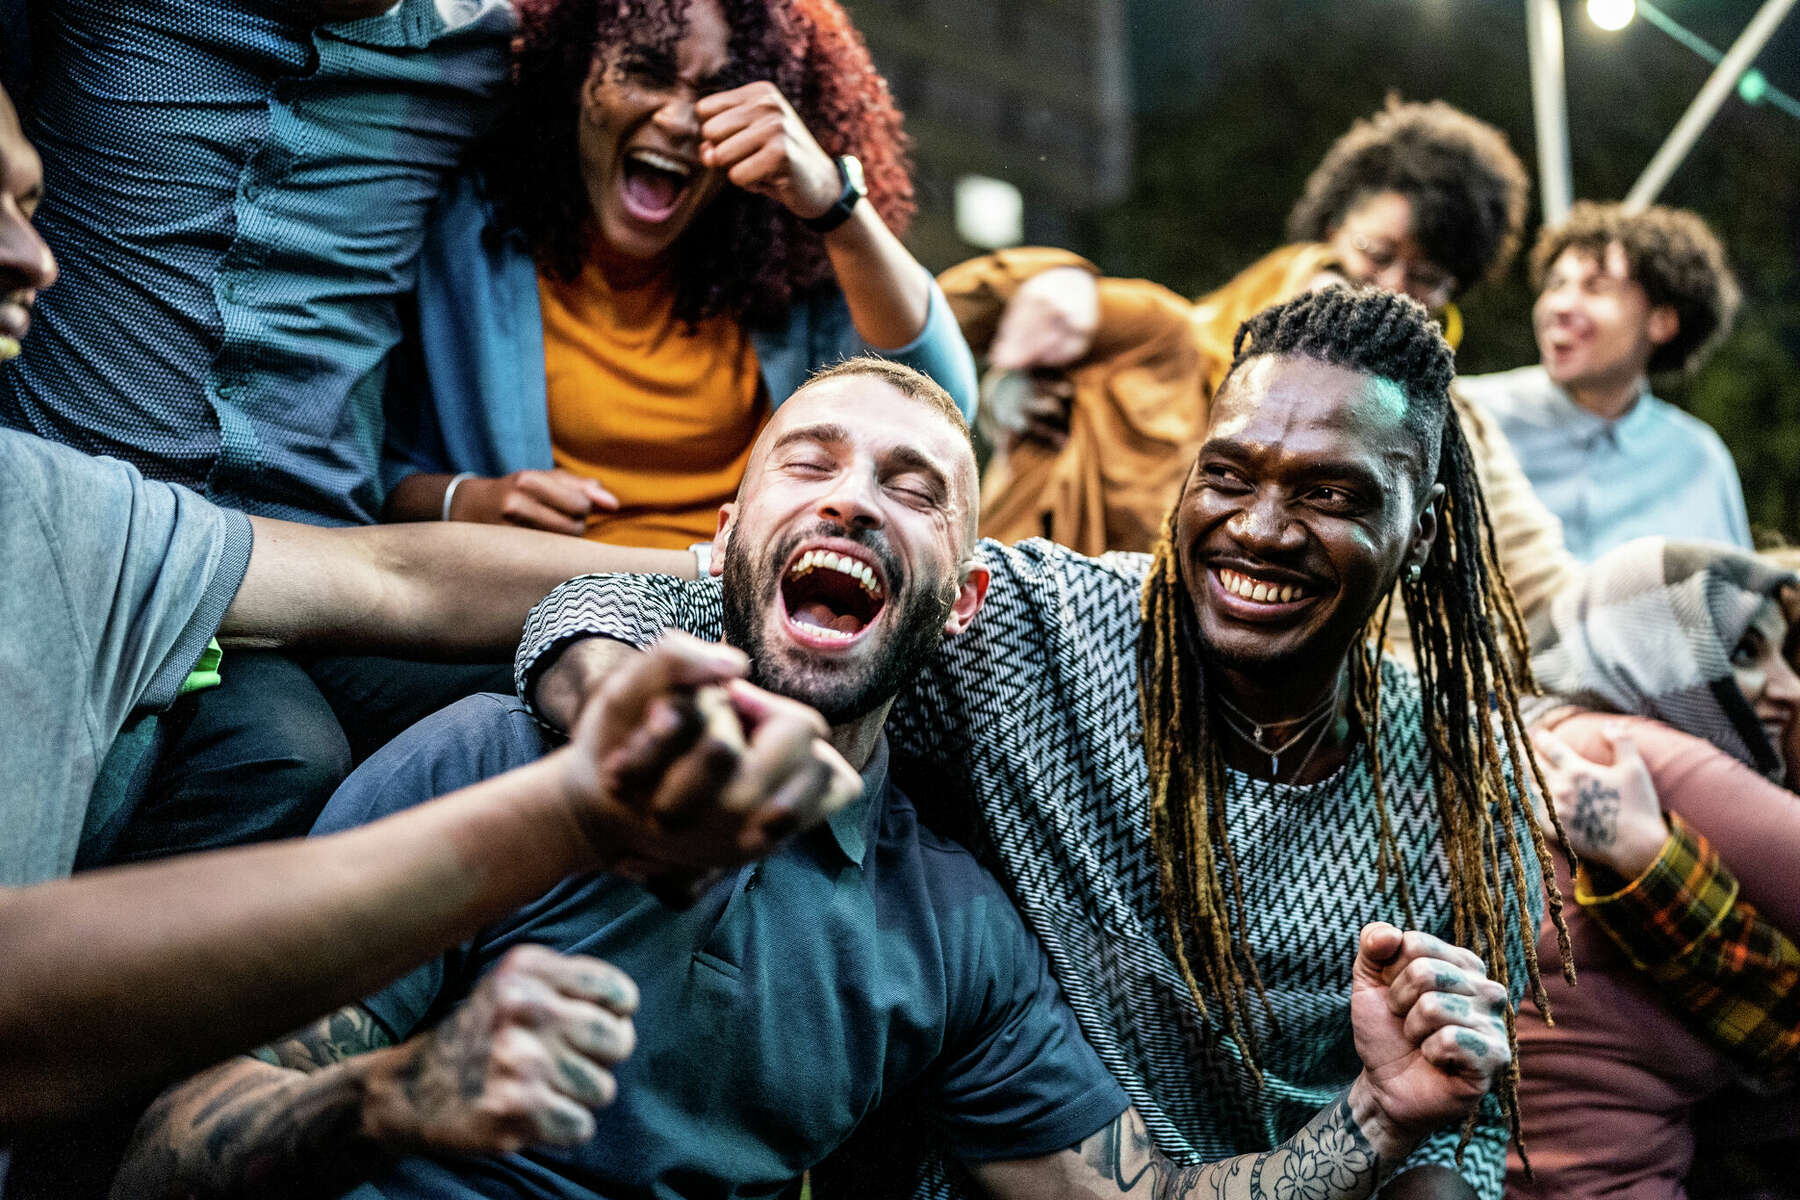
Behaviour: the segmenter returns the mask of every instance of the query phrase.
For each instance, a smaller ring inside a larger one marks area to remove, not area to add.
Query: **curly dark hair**
[[[1244,323],[1235,337],[1233,371],[1254,357],[1298,354],[1394,381],[1409,397],[1407,429],[1431,448],[1422,477],[1445,486],[1438,534],[1420,573],[1401,582],[1400,596],[1415,643],[1425,736],[1437,785],[1441,848],[1449,867],[1453,941],[1478,950],[1495,980],[1511,986],[1508,937],[1520,945],[1532,995],[1545,1004],[1525,895],[1527,854],[1543,877],[1566,973],[1572,981],[1568,937],[1547,845],[1532,817],[1525,776],[1545,787],[1528,747],[1519,699],[1537,690],[1528,668],[1524,623],[1498,566],[1495,540],[1472,454],[1448,395],[1454,354],[1423,307],[1409,298],[1375,289],[1329,287],[1264,310]],[[1254,1028],[1246,1019],[1252,991],[1267,1005],[1254,956],[1241,937],[1244,895],[1222,805],[1225,774],[1210,678],[1199,663],[1204,643],[1173,537],[1179,501],[1165,521],[1143,592],[1139,647],[1141,720],[1152,791],[1152,836],[1177,966],[1203,1014],[1211,997],[1223,1025],[1259,1076]],[[1395,893],[1409,926],[1416,924],[1398,839],[1390,823],[1382,774],[1379,646],[1391,595],[1350,650],[1351,694],[1372,772],[1380,834],[1377,867],[1381,885]],[[1506,1027],[1514,1056],[1499,1097],[1518,1137],[1515,1021],[1509,1008]]]
[[[512,79],[504,114],[482,153],[488,184],[504,221],[522,233],[541,269],[562,280],[575,278],[588,252],[592,226],[576,146],[582,87],[598,57],[627,42],[671,51],[684,34],[690,0],[635,0],[629,7],[610,0],[521,0]],[[891,230],[903,235],[914,209],[908,141],[885,80],[876,72],[863,41],[836,0],[718,0],[730,32],[730,77],[736,84],[768,79],[786,97],[828,155],[854,154],[863,164],[869,200]],[[822,241],[775,201],[727,185],[683,233],[675,249],[676,317],[691,322],[722,312],[754,325],[776,323],[795,298],[832,278]]]
[[[1540,293],[1551,265],[1570,247],[1601,260],[1608,245],[1618,241],[1624,252],[1632,280],[1642,286],[1651,305],[1672,307],[1679,323],[1675,336],[1652,350],[1647,369],[1651,374],[1695,371],[1729,331],[1742,296],[1719,241],[1703,220],[1690,211],[1654,206],[1632,214],[1621,205],[1585,201],[1574,204],[1562,225],[1542,230],[1529,258],[1532,288]]]
[[[1404,103],[1391,96],[1383,110],[1357,122],[1334,142],[1310,177],[1288,220],[1288,237],[1295,241],[1326,241],[1357,202],[1368,195],[1390,191],[1404,194],[1412,205],[1416,239],[1429,260],[1455,278],[1456,294],[1505,272],[1520,244],[1529,185],[1527,173],[1500,130],[1442,101]]]

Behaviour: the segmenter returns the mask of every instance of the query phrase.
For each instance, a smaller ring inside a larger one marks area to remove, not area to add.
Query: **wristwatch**
[[[823,234],[836,229],[849,219],[857,203],[867,195],[863,169],[859,160],[853,155],[840,155],[834,161],[842,183],[842,189],[835,203],[818,217],[802,218],[802,223],[812,231]]]

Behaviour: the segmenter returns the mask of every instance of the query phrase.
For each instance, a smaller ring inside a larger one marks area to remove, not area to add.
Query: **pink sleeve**
[[[1800,796],[1772,782],[1706,741],[1644,718],[1582,712],[1557,725],[1557,730],[1581,753],[1599,762],[1611,762],[1611,754],[1600,732],[1609,721],[1623,722],[1651,771],[1663,808],[1676,812],[1709,841],[1720,858],[1739,879],[1743,895],[1790,938],[1800,934],[1800,818]]]

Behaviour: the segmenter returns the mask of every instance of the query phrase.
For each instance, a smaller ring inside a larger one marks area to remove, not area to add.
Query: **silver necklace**
[[[1311,745],[1301,764],[1302,771],[1311,760],[1322,740],[1341,694],[1342,680],[1341,675],[1337,684],[1319,705],[1299,718],[1291,736],[1278,745],[1269,745],[1269,731],[1278,726],[1294,723],[1289,721],[1262,723],[1256,721],[1222,694],[1215,695],[1223,709],[1219,714],[1228,729],[1270,759],[1270,776],[1272,780],[1280,776],[1279,759],[1310,734],[1314,735]]]

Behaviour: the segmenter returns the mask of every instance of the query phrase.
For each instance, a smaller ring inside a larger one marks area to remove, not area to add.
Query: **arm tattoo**
[[[1115,1194],[1142,1197],[1146,1200],[1353,1200],[1373,1194],[1385,1171],[1377,1153],[1353,1117],[1347,1096],[1338,1099],[1284,1145],[1263,1153],[1192,1166],[1174,1164],[1155,1147],[1139,1115],[1131,1109],[1079,1147],[1083,1162],[1101,1177],[1103,1184],[1096,1196]]]
[[[280,1067],[310,1073],[351,1057],[390,1045],[392,1040],[387,1031],[367,1009],[358,1004],[345,1007],[314,1024],[256,1051],[255,1056]]]
[[[111,1193],[115,1197],[254,1195],[275,1198],[337,1195],[364,1179],[387,1158],[361,1135],[360,1086],[338,1063],[392,1043],[384,1028],[361,1006],[350,1006],[249,1056],[232,1059],[169,1089],[153,1103],[138,1125]]]

